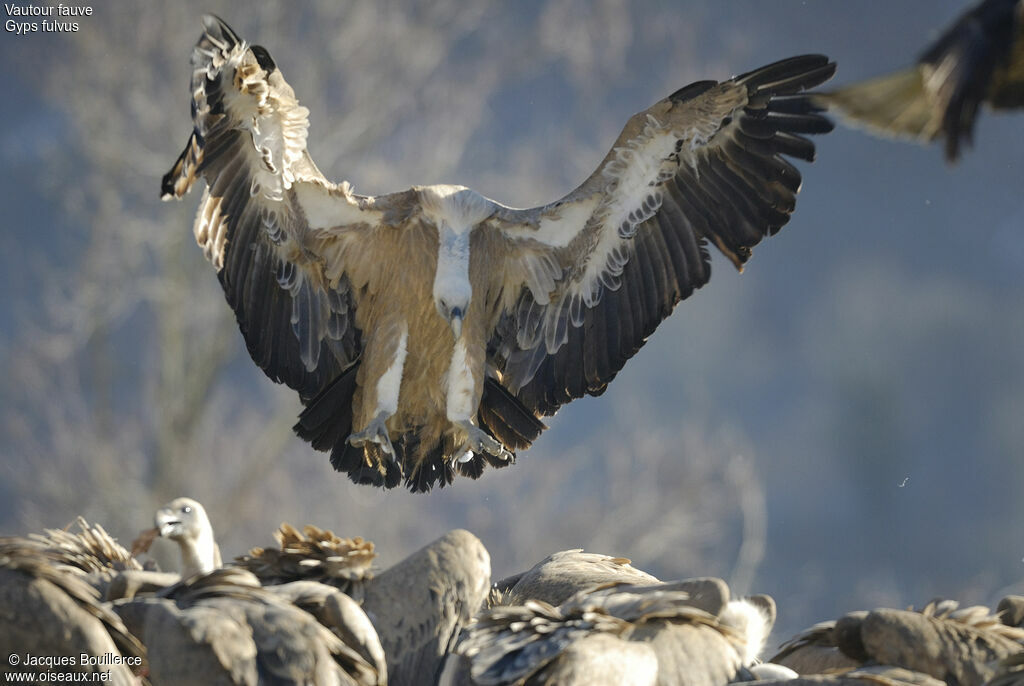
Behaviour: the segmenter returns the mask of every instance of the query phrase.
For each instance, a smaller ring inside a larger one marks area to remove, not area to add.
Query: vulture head
[[[174,500],[157,510],[155,517],[154,524],[160,535],[177,543],[181,551],[182,563],[181,573],[183,578],[195,575],[208,573],[221,566],[220,553],[215,541],[212,527],[203,506],[193,499],[182,497]]]

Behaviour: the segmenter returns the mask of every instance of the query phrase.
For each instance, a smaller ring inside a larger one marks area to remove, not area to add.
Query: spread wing
[[[914,139],[926,143],[944,137],[946,159],[956,161],[963,143],[970,143],[978,108],[986,101],[994,108],[1018,108],[1024,106],[1024,0],[985,0],[969,10],[925,50],[918,63],[908,68],[853,84],[832,93],[822,94],[821,100],[849,120],[880,134]]]
[[[306,152],[308,110],[301,106],[264,47],[248,45],[219,17],[204,16],[205,30],[193,52],[192,101],[194,129],[185,150],[163,181],[163,199],[183,196],[199,176],[207,183],[193,229],[197,240],[215,268],[254,361],[274,380],[288,384],[307,401],[354,362],[360,352],[360,334],[353,319],[357,300],[346,262],[360,259],[359,248],[373,243],[360,239],[380,225],[383,215],[376,199],[353,195],[346,183],[338,187],[325,179]]]
[[[489,221],[488,230],[501,232],[507,242],[507,259],[498,324],[489,346],[490,359],[504,384],[531,410],[546,415],[577,396],[599,394],[678,302],[709,280],[708,240],[740,269],[762,237],[777,232],[789,219],[801,181],[799,172],[783,155],[812,161],[815,146],[801,134],[824,133],[833,127],[803,91],[829,79],[836,66],[820,55],[787,59],[722,83],[703,81],[684,88],[630,119],[615,145],[592,176],[568,196],[548,206],[527,210],[502,209]]]

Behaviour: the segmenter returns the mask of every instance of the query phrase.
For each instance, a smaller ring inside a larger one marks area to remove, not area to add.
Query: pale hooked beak
[[[162,509],[157,512],[155,519],[155,524],[161,537],[167,537],[173,533],[177,527],[181,525],[180,519],[177,519],[173,513],[166,510]]]
[[[452,331],[456,340],[460,339],[464,314],[461,308],[456,307],[451,310],[449,321]]]

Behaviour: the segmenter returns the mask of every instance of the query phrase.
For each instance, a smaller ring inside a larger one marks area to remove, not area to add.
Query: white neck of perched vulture
[[[214,539],[212,528],[207,520],[201,526],[197,536],[178,539],[182,558],[182,568],[181,573],[183,578],[198,574],[208,573],[220,567],[220,558],[219,551]]]

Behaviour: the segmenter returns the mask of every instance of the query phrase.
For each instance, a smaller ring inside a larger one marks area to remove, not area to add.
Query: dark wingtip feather
[[[162,177],[161,186],[161,200],[166,201],[183,197],[191,188],[194,183],[203,158],[203,142],[199,134],[193,131],[184,149],[175,162],[171,169]]]
[[[797,134],[784,132],[780,132],[775,135],[775,142],[779,149],[780,153],[809,162],[813,162],[816,157],[816,153],[815,146],[813,142]]]
[[[784,59],[735,77],[734,81],[746,85],[752,90],[770,89],[774,90],[791,89],[795,91],[817,86],[826,81],[834,74],[836,66],[835,62],[830,62],[828,57],[818,54],[809,54]]]
[[[182,198],[174,191],[175,180],[179,175],[178,166],[180,163],[180,157],[179,162],[169,171],[163,177],[161,183],[161,194],[160,199],[164,202]]]
[[[265,48],[259,45],[253,45],[250,49],[261,68],[262,68],[269,73],[277,68],[273,59]]]
[[[814,97],[814,94],[794,94],[792,95],[777,95],[771,98],[766,107],[767,111],[791,114],[814,114],[826,112],[828,108],[826,104],[819,101]]]
[[[740,127],[743,132],[756,138],[767,138],[775,135],[781,131],[797,134],[822,134],[830,132],[834,129],[834,124],[827,118],[818,114],[793,114],[761,111],[760,113],[751,113],[752,116],[740,117]]]

